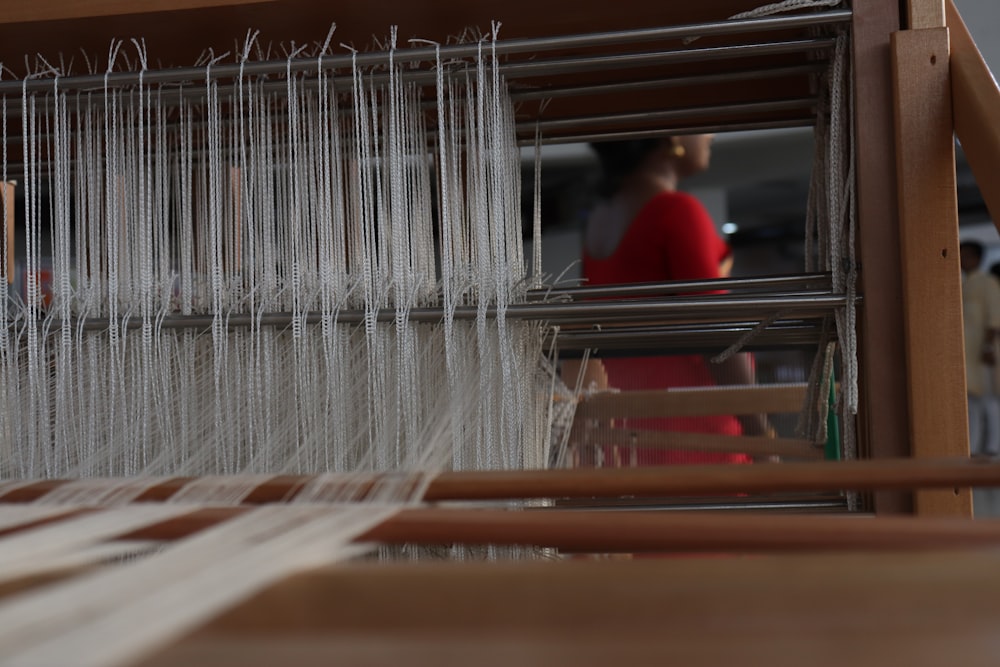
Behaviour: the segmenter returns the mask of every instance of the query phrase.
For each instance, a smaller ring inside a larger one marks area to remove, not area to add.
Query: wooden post
[[[859,453],[866,458],[900,458],[910,456],[908,407],[906,399],[907,374],[906,359],[901,341],[903,337],[902,291],[893,128],[889,35],[899,29],[899,7],[894,3],[859,0],[854,3],[852,29],[856,138],[857,153],[861,156],[856,165],[859,257],[861,265],[860,285],[864,298],[860,312],[861,404],[859,411]],[[904,514],[912,511],[912,496],[905,492],[879,492],[872,495],[874,510],[879,514]]]
[[[895,32],[892,37],[893,88],[903,290],[904,340],[908,371],[908,398],[912,455],[916,457],[968,455],[968,436],[954,151],[949,68],[949,39],[947,27]],[[971,515],[971,493],[967,490],[921,491],[916,496],[917,514],[963,516]],[[911,12],[920,3],[911,2]]]

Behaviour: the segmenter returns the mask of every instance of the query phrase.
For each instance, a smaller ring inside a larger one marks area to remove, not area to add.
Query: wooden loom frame
[[[999,142],[984,121],[992,98],[982,87],[981,60],[956,14],[951,14],[952,31],[959,33],[955,91],[956,122],[951,118],[952,82],[944,0],[910,0],[907,14],[900,17],[895,0],[854,0],[852,24],[856,113],[858,235],[861,269],[861,338],[863,403],[859,432],[864,457],[951,456],[968,454],[961,340],[952,126],[974,135],[972,161],[977,172],[988,173],[990,149]],[[262,11],[283,5],[282,0],[160,0],[138,8],[124,0],[103,0],[84,3],[62,0],[35,6],[9,0],[0,3],[0,29],[14,45],[35,38],[48,45],[48,32],[59,36],[83,19],[89,28],[114,19],[115,31],[138,21],[148,11],[162,24],[175,15],[189,21],[192,11]],[[875,496],[875,511],[969,515],[972,496],[962,492],[957,498],[922,494],[916,504],[899,494]],[[983,190],[995,209],[998,204],[993,185]],[[663,10],[663,24],[670,24],[672,15],[690,10]],[[582,4],[581,12],[599,12],[596,4]],[[519,4],[510,4],[507,13],[523,10]],[[720,5],[732,5],[735,0],[717,0]],[[644,21],[659,13],[646,10]],[[543,30],[551,15],[539,19]],[[310,3],[298,0],[299,10]],[[443,10],[448,0],[438,1]]]
[[[985,650],[998,584],[993,559],[980,553],[930,557],[854,556],[843,559],[827,555],[796,560],[570,564],[557,574],[545,566],[492,569],[456,566],[432,572],[412,567],[377,573],[363,567],[305,574],[278,586],[147,664],[217,664],[221,655],[234,664],[268,664],[274,645],[283,645],[307,665],[346,655],[354,661],[395,662],[441,638],[441,628],[468,633],[447,638],[451,650],[417,664],[459,664],[473,654],[484,664],[512,664],[524,655],[502,651],[504,632],[519,638],[537,660],[572,659],[579,664],[605,664],[616,659],[639,664],[659,663],[668,648],[687,665],[735,664],[750,648],[757,664],[876,664],[906,659],[912,664],[945,656],[954,660],[957,641],[977,640],[966,644],[966,661],[975,664],[975,649]],[[910,0],[902,17],[896,0],[855,0],[853,18],[858,160],[858,200],[863,294],[863,388],[862,441],[866,457],[931,459],[968,455],[962,351],[952,128],[983,139],[974,145],[996,147],[998,132],[982,122],[984,113],[996,113],[996,92],[969,85],[980,71],[953,11],[946,16],[943,0]],[[748,629],[719,609],[732,607],[779,616],[786,631],[814,642],[828,642],[833,634],[822,622],[855,617],[859,606],[876,599],[886,601],[875,614],[905,616],[918,642],[901,641],[889,631],[859,656],[841,649],[817,656],[808,640],[762,644],[759,631],[745,630],[713,644],[702,619]],[[964,518],[972,512],[969,490],[925,489],[912,498],[883,480],[875,499],[876,513]],[[21,3],[0,3],[0,15],[16,20],[117,14],[131,3],[106,0],[85,11],[78,2],[58,2],[41,9]],[[932,599],[943,612],[966,605],[962,619],[975,619],[973,628],[918,613]],[[321,594],[364,596],[352,620],[337,614]],[[554,644],[514,619],[527,599],[536,606],[526,617],[549,629]],[[1000,157],[1000,150],[969,153],[977,174]],[[468,595],[488,597],[491,608],[470,614]],[[612,631],[605,641],[579,636],[603,624]],[[913,586],[944,574],[951,585],[940,588]],[[156,7],[201,6],[230,2],[163,2]],[[324,643],[325,623],[339,623],[340,634]],[[983,186],[987,201],[996,212],[996,186]],[[424,604],[390,613],[400,599]],[[684,614],[663,603],[671,599],[690,605]],[[831,605],[825,614],[815,613],[817,597]],[[398,634],[391,647],[363,637],[385,638]],[[613,600],[620,617],[601,609]],[[445,597],[450,603],[433,604],[434,595]],[[247,632],[263,635],[248,642]]]

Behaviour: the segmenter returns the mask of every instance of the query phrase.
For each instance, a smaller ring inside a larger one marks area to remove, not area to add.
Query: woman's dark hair
[[[982,260],[984,253],[984,245],[976,241],[964,241],[960,243],[960,251],[972,252],[978,260]]]
[[[597,155],[601,166],[602,178],[599,187],[600,195],[607,197],[612,196],[619,188],[624,179],[630,174],[644,161],[647,156],[663,145],[664,138],[660,137],[634,140],[609,141],[589,144]]]

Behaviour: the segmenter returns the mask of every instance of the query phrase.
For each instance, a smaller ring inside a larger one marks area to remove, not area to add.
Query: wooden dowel
[[[741,466],[719,465],[676,466],[621,469],[590,469],[506,472],[445,473],[434,480],[424,500],[447,500],[451,499],[488,500],[523,497],[562,497],[679,496],[825,491],[836,489],[869,490],[1000,486],[1000,465],[962,459],[949,461],[901,459],[833,462],[812,462]]]
[[[1000,520],[919,519],[914,517],[823,516],[708,513],[704,512],[629,510],[618,511],[440,509],[406,509],[360,536],[357,541],[391,544],[436,545],[465,544],[530,545],[574,552],[709,552],[728,551],[751,552],[793,551],[941,549],[1000,546]],[[169,541],[183,538],[250,510],[246,508],[209,508],[128,533],[119,539]]]
[[[444,472],[432,479],[422,500],[429,502],[456,501],[493,501],[517,499],[564,498],[670,497],[849,490],[953,489],[1000,486],[1000,464],[962,459],[890,459],[831,462],[810,462],[757,465],[697,465],[609,469]],[[248,505],[285,502],[293,498],[312,476],[279,476],[261,483],[243,502]],[[46,480],[0,495],[0,503],[33,502],[68,480]],[[185,478],[166,479],[138,498],[140,502],[165,501],[189,480]],[[377,475],[366,480],[344,475],[344,485],[363,491],[378,480]]]
[[[532,545],[574,552],[717,552],[724,551],[757,552],[939,549],[1000,546],[1000,522],[896,517],[882,519],[840,516],[760,515],[665,511],[593,511],[559,510],[523,511],[418,509],[404,511],[363,535],[358,540],[384,543],[429,545],[454,543],[473,544]]]

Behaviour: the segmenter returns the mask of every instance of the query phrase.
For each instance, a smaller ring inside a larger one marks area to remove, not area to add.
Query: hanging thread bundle
[[[481,42],[474,63],[436,63],[435,99],[427,103],[397,57],[393,32],[387,61],[337,72],[323,62],[331,39],[306,69],[302,49],[292,49],[285,73],[250,74],[255,37],[248,35],[234,79],[216,77],[219,58],[206,62],[201,79],[151,83],[143,44],[133,42],[140,58],[132,85],[114,85],[124,45],[113,45],[101,89],[75,89],[54,69],[35,76],[52,78],[48,90],[25,87],[21,101],[4,99],[4,125],[21,124],[21,141],[5,139],[4,155],[22,157],[26,232],[26,300],[10,299],[0,321],[0,387],[6,407],[2,418],[3,478],[175,475],[543,467],[548,407],[539,380],[542,334],[539,324],[506,320],[506,304],[522,299],[527,286],[520,232],[520,167],[511,106],[489,39]],[[412,308],[440,307],[439,323],[411,322]],[[51,256],[51,291],[39,279],[45,256]],[[474,320],[456,320],[458,306],[475,306]],[[201,316],[204,327],[169,325]],[[288,326],[269,324],[280,313]],[[4,162],[5,180],[17,168]]]

